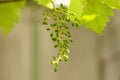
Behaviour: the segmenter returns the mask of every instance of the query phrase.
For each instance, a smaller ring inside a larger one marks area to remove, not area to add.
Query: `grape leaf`
[[[68,9],[70,13],[75,13],[76,18],[80,18],[82,14],[84,8],[86,4],[86,0],[71,0],[70,3],[70,5]]]
[[[101,35],[105,27],[107,22],[109,22],[109,16],[113,16],[113,12],[112,10],[113,8],[118,9],[120,9],[120,1],[118,0],[100,0],[102,1],[98,0],[71,0],[71,1],[70,5],[68,9],[70,13],[75,13],[75,18],[80,19],[80,23],[84,23],[88,29],[93,29],[91,30],[99,34],[100,35]],[[73,17],[71,18],[72,22],[75,22],[75,20]],[[77,24],[80,26],[81,26],[81,24]]]
[[[16,21],[17,22],[18,21],[21,14],[20,13],[20,9],[24,6],[26,1],[18,1],[20,2],[15,2],[5,3],[1,3],[0,6],[0,27],[2,30],[4,34],[8,34],[11,30],[11,29],[14,25]]]
[[[98,2],[94,3],[95,2],[91,3],[88,3],[85,8],[81,18],[81,22],[82,21],[87,25],[85,26],[89,29],[93,29],[91,30],[99,34],[100,35],[101,35],[104,29],[104,27],[105,27],[107,22],[109,22],[109,16],[113,16],[112,8],[108,7],[106,4]]]
[[[101,0],[108,5],[113,8],[120,9],[120,0]]]
[[[69,7],[68,8],[68,14],[74,14],[74,16],[67,15],[70,17],[70,18],[72,22],[76,22],[76,18],[79,20],[80,19],[83,12],[84,8],[86,5],[86,0],[71,0],[70,3]]]
[[[47,7],[51,8],[53,5],[51,3],[52,0],[37,0],[38,3]]]

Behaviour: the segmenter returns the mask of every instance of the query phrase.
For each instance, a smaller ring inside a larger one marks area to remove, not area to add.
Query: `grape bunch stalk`
[[[47,27],[47,31],[50,31],[50,36],[53,42],[54,40],[55,44],[54,47],[57,48],[58,48],[59,52],[58,50],[57,57],[53,57],[53,62],[52,60],[51,64],[55,65],[54,71],[57,72],[59,65],[60,62],[64,60],[64,61],[68,61],[69,58],[68,53],[70,53],[69,47],[71,42],[73,42],[73,40],[71,38],[71,32],[69,28],[70,18],[68,17],[67,8],[66,8],[61,4],[59,8],[56,8],[54,5],[54,8],[52,10],[48,9],[47,8],[46,13],[43,13],[44,18],[43,21],[43,25],[45,25],[49,24],[51,26]],[[48,23],[49,20],[51,20],[53,21]]]

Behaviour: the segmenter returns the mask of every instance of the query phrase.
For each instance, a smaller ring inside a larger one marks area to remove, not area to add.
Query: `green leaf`
[[[76,24],[76,23],[80,25],[82,25],[80,23],[76,21],[76,19],[79,20],[80,19],[83,12],[84,8],[86,5],[86,0],[70,0],[70,4],[68,8],[68,16],[72,22]],[[71,14],[72,14],[72,15],[71,16]]]
[[[53,0],[37,0],[38,3],[42,5],[50,8],[54,6],[52,4],[51,1]]]
[[[18,1],[20,2],[16,2],[4,3],[0,3],[0,27],[5,34],[8,34],[11,30],[11,29],[14,25],[17,21],[18,22],[20,15],[21,17],[20,10],[23,6],[24,6],[26,1]]]
[[[80,18],[83,12],[84,8],[86,4],[86,0],[71,0],[70,3],[70,5],[68,9],[70,13],[74,13],[76,17],[76,18]]]
[[[93,4],[89,3],[87,4],[84,10],[83,14],[81,18],[81,22],[82,21],[87,25],[85,26],[89,29],[93,29],[91,30],[99,34],[100,35],[101,35],[104,29],[104,27],[105,27],[107,22],[109,22],[109,16],[113,16],[112,8],[108,7],[106,4],[98,2],[97,2]]]
[[[120,9],[120,0],[101,0],[109,6],[113,8]]]
[[[74,17],[73,15],[72,17],[68,15],[70,18],[70,19],[73,23],[77,23],[80,27],[81,25],[81,23],[87,25],[85,26],[89,29],[93,29],[91,30],[99,34],[100,35],[101,35],[105,27],[107,22],[109,22],[109,16],[113,16],[113,12],[112,9],[120,9],[120,1],[118,0],[71,0],[70,5],[68,9],[68,14],[73,13],[74,13]],[[77,20],[75,19],[79,20],[79,23],[75,21]]]

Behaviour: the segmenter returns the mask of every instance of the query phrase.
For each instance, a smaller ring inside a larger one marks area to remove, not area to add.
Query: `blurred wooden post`
[[[40,13],[38,11],[38,7],[36,3],[34,2],[32,2],[32,11],[31,15],[33,26],[33,66],[32,64],[33,68],[33,74],[32,72],[33,76],[32,80],[39,80],[40,73],[39,75],[40,71],[39,73],[40,67],[39,65],[40,61],[40,57],[38,56],[40,56],[39,52],[40,53],[39,41],[40,42],[39,36],[40,38],[39,33],[39,21],[40,23],[39,17],[38,17]],[[40,5],[39,8],[40,10]]]
[[[103,58],[103,53],[104,55],[103,51],[103,47],[102,43],[103,45],[103,41],[102,37],[100,37],[98,36],[96,40],[96,50],[95,48],[96,54],[97,65],[97,69],[98,75],[97,73],[98,77],[98,80],[105,80],[105,62]]]

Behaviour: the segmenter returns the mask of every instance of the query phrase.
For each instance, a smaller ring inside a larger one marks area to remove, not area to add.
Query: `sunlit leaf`
[[[53,0],[37,0],[38,3],[42,5],[47,7],[52,8],[53,6],[51,2]]]
[[[120,9],[120,0],[101,0],[109,6],[113,8]]]
[[[20,2],[16,2],[4,3],[0,3],[0,27],[5,34],[6,34],[10,32],[12,27],[13,27],[16,22],[18,22],[19,18],[21,15],[20,11],[23,6],[24,6],[26,1],[18,1]]]
[[[81,17],[83,11],[86,4],[86,0],[71,0],[70,3],[70,5],[68,9],[70,13],[75,13],[76,17],[79,18]]]
[[[88,29],[93,29],[91,30],[101,35],[105,27],[107,22],[109,22],[109,16],[113,16],[112,8],[108,7],[106,4],[102,3],[96,3],[93,5],[92,5],[88,3],[84,10],[81,20],[81,21],[85,22],[84,23]]]

